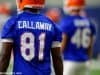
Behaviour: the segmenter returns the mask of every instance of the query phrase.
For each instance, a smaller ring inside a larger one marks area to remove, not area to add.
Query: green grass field
[[[91,71],[90,75],[100,75],[100,60],[96,61],[95,59],[94,61],[92,61]]]
[[[100,75],[100,70],[91,70],[91,71],[90,75]]]

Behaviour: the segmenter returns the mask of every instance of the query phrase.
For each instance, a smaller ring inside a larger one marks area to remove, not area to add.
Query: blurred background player
[[[2,29],[4,23],[10,18],[11,10],[11,4],[7,2],[2,2],[4,3],[0,3],[0,34]]]
[[[61,12],[59,8],[50,8],[45,12],[47,13],[45,13],[48,18],[49,18],[54,22],[58,24],[58,23],[60,20],[61,16]]]
[[[61,12],[59,8],[54,8],[56,7],[52,8],[48,8],[45,13],[46,16],[50,19],[57,25],[60,25],[58,24],[61,18]],[[55,75],[54,70],[52,67],[52,74]]]
[[[61,47],[61,34],[54,23],[49,19],[43,15],[41,14],[39,14],[40,9],[44,8],[45,0],[18,0],[18,5],[20,5],[20,8],[23,12],[16,16],[9,19],[4,26],[3,29],[1,39],[2,37],[2,44],[0,60],[0,74],[5,74],[8,66],[9,64],[10,57],[12,48],[13,48],[14,56],[14,64],[13,69],[14,75],[16,74],[31,75],[50,75],[51,73],[51,64],[50,53],[51,53],[53,61],[53,64],[55,72],[56,75],[63,75],[63,67],[62,63],[60,47]]]
[[[92,50],[94,37],[96,32],[95,33],[95,28],[94,26],[88,19],[85,15],[83,17],[83,13],[82,13],[86,4],[85,1],[86,0],[64,0],[64,12],[69,14],[67,15],[69,16],[67,16],[63,19],[62,20],[60,24],[60,29],[62,30],[63,34],[62,46],[62,50],[64,55],[64,75],[89,75],[89,63],[92,57]]]

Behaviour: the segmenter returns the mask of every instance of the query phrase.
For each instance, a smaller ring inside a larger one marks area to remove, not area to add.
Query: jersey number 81
[[[35,56],[35,38],[34,34],[27,32],[23,34],[22,33],[21,40],[21,54],[24,59],[28,61],[31,61]],[[45,33],[41,33],[39,36],[39,58],[38,56],[39,60],[43,60],[43,56],[44,57],[43,55],[45,42],[44,43],[45,39]],[[28,39],[28,43],[27,41]]]

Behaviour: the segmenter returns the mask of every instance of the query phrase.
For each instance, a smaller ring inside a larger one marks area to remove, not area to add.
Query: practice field
[[[91,74],[89,75],[100,75],[100,70],[91,70]]]
[[[100,75],[100,60],[98,61],[92,61],[91,72],[91,74],[89,75]]]
[[[93,60],[92,63],[91,67],[91,71],[90,75],[100,75],[100,60],[98,61]],[[7,75],[12,75],[10,74],[12,71],[12,63],[10,63],[9,68],[7,73],[9,74]],[[22,75],[20,74],[14,74],[17,75]]]

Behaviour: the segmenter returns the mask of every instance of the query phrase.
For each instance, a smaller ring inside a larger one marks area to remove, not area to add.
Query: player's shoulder
[[[13,15],[15,16],[11,16],[8,20],[10,22],[11,21],[15,21],[17,19],[17,15]]]
[[[50,26],[51,24],[55,34],[61,34],[61,30],[60,30],[58,25],[51,20],[51,19],[46,16],[47,15],[42,14],[43,17],[45,18],[46,22],[50,24]]]
[[[67,15],[63,17],[62,20],[68,20],[73,18],[69,15]]]
[[[43,13],[42,16],[46,19],[48,23],[52,24],[53,27],[57,29],[59,29],[58,25],[45,15]]]
[[[62,17],[62,20],[61,18],[59,25],[60,23],[60,26],[65,28],[68,27],[72,26],[72,24],[73,20],[71,16],[67,15],[67,16]]]
[[[11,30],[13,30],[16,24],[16,22],[17,16],[15,15],[13,16],[12,16],[7,20],[3,26],[2,33],[3,34],[4,34],[10,31]]]
[[[57,28],[58,28],[56,23],[55,23],[49,18],[45,15],[44,14],[40,14],[43,16],[45,22],[46,22],[52,25],[52,27]]]
[[[49,18],[45,15],[43,14],[41,14],[42,17],[50,23],[55,25],[55,23]]]
[[[61,19],[62,24],[63,22],[68,24],[73,22],[74,18],[73,16],[67,15]]]
[[[17,20],[18,16],[17,18],[17,15],[13,15],[15,16],[11,16],[5,23],[4,26],[9,26],[9,27],[15,24]]]
[[[89,23],[89,26],[95,26],[94,21],[93,23],[93,19],[92,21],[91,19],[87,17],[83,17],[83,19]]]

